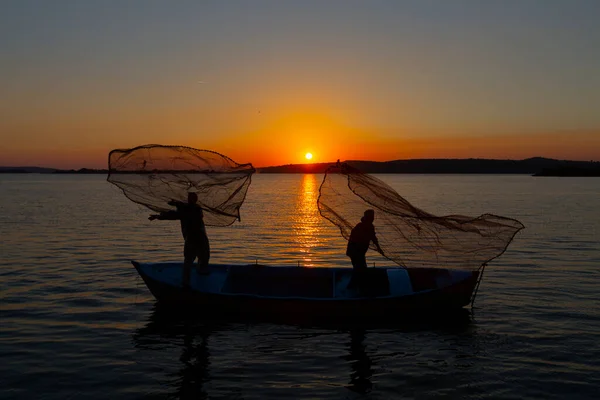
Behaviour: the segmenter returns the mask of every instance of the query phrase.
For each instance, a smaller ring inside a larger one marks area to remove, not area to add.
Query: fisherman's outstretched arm
[[[383,254],[383,250],[381,248],[379,244],[379,242],[376,236],[374,235],[372,239],[372,240],[376,247],[379,252]]]

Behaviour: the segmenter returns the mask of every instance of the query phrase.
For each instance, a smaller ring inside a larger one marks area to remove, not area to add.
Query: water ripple
[[[355,399],[424,398],[523,399],[595,398],[600,379],[600,306],[597,293],[600,281],[600,214],[597,207],[600,181],[562,180],[560,191],[552,181],[523,176],[380,176],[410,201],[431,212],[477,214],[488,212],[520,218],[526,226],[504,256],[488,266],[473,310],[439,321],[397,321],[377,326],[318,326],[270,324],[253,321],[210,321],[181,315],[158,308],[128,260],[165,261],[181,259],[182,246],[179,228],[175,223],[147,221],[148,211],[128,201],[100,176],[7,176],[1,176],[0,209],[0,358],[0,398],[5,399],[106,399],[221,398],[225,399],[308,398]],[[260,175],[255,178],[242,211],[242,222],[227,228],[210,228],[213,262],[260,262],[279,264],[326,266],[348,264],[338,229],[319,218],[313,203],[322,175]],[[369,263],[387,264],[386,260],[369,253]]]

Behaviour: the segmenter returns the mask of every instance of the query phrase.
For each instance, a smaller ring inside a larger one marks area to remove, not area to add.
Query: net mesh
[[[318,206],[320,214],[338,227],[343,237],[348,239],[352,229],[359,221],[366,209],[375,209],[375,231],[384,257],[404,267],[437,267],[473,270],[501,255],[506,249],[518,231],[525,227],[517,220],[489,214],[473,217],[459,215],[435,216],[412,205],[389,186],[375,177],[365,174],[345,163],[340,163],[327,170],[319,190]],[[375,246],[371,243],[370,249],[376,250]]]
[[[107,180],[121,189],[130,200],[157,212],[172,210],[176,208],[167,203],[173,200],[187,202],[188,191],[195,192],[198,196],[198,205],[204,209],[204,223],[210,226],[227,226],[240,219],[239,209],[244,201],[251,182],[251,177],[255,170],[251,164],[239,164],[227,157],[216,152],[181,146],[145,145],[129,149],[118,149],[110,151],[108,162],[109,173]]]

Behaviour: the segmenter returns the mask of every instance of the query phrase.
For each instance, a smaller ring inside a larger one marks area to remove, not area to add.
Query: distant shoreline
[[[533,175],[537,177],[600,177],[600,168],[587,168],[567,167],[562,168],[555,168],[545,169]]]
[[[427,159],[399,160],[382,162],[349,160],[345,162],[365,173],[378,174],[517,174],[526,174],[534,176],[595,177],[600,176],[600,161],[580,161],[558,160],[538,157],[521,160],[471,159]],[[275,173],[286,174],[324,173],[331,166],[336,164],[332,163],[296,164],[256,168],[257,173],[271,174]],[[23,174],[37,173],[42,174],[101,174],[108,175],[108,169],[92,169],[86,168],[66,170],[62,169],[35,167],[19,167],[0,167],[0,173]]]

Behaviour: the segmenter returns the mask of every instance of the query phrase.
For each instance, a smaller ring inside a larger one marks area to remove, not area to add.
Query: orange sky
[[[161,100],[145,110],[142,99],[128,105],[118,101],[99,109],[93,102],[89,106],[75,98],[64,104],[53,102],[52,98],[12,103],[15,112],[0,121],[3,139],[0,143],[0,165],[25,166],[43,166],[61,168],[106,168],[108,151],[117,148],[128,148],[151,143],[188,146],[220,152],[240,163],[250,162],[257,167],[309,162],[303,157],[308,151],[314,155],[312,162],[331,162],[337,160],[367,160],[382,161],[416,158],[480,158],[521,159],[538,156],[562,159],[585,160],[600,160],[600,130],[566,129],[555,131],[535,131],[533,126],[526,129],[510,126],[504,131],[467,118],[461,123],[454,123],[444,130],[440,126],[446,121],[441,116],[420,122],[418,113],[398,113],[398,120],[393,120],[359,100],[332,94],[327,101],[320,100],[316,90],[304,96],[291,93],[273,94],[264,98],[260,106],[244,104],[200,104],[192,98]],[[366,116],[359,112],[360,107],[365,107]]]
[[[535,156],[563,159],[580,160],[600,160],[600,132],[514,135],[503,135],[472,137],[413,138],[401,139],[372,139],[367,135],[361,136],[345,135],[341,132],[320,136],[303,133],[298,136],[270,134],[247,134],[234,139],[210,141],[208,147],[201,141],[169,141],[163,144],[184,144],[221,152],[239,163],[251,162],[256,167],[308,162],[304,157],[307,151],[313,154],[312,162],[332,162],[337,159],[346,160],[366,160],[383,161],[416,158],[473,158],[522,159]],[[4,165],[50,166],[60,168],[106,168],[108,152],[113,148],[105,147],[82,147],[76,148],[32,148],[19,151],[6,151],[0,148],[0,158]],[[131,143],[131,147],[139,143]]]

